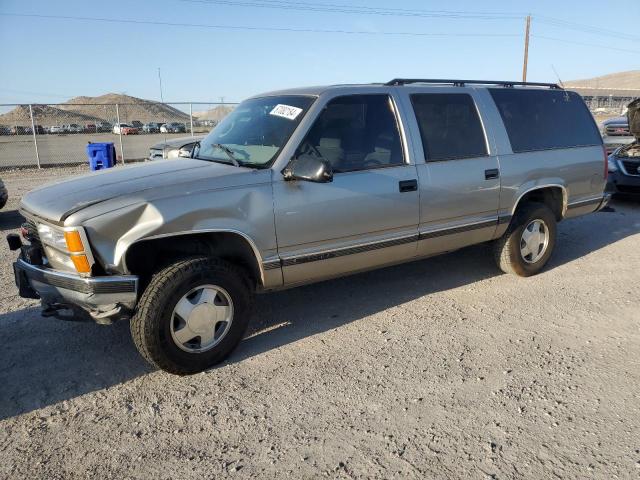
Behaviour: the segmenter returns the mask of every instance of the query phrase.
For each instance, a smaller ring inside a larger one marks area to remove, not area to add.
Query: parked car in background
[[[50,126],[48,130],[48,133],[53,134],[60,134],[67,133],[65,126],[53,125],[55,126]]]
[[[10,249],[20,251],[13,268],[20,296],[40,299],[47,316],[85,315],[100,323],[129,318],[133,340],[142,356],[152,365],[177,374],[196,373],[224,360],[239,343],[250,320],[254,293],[292,287],[431,256],[489,241],[499,270],[527,278],[543,270],[558,240],[557,222],[598,211],[605,205],[606,160],[599,131],[581,96],[554,85],[505,82],[394,80],[386,84],[342,85],[272,92],[245,100],[193,149],[192,158],[152,162],[71,179],[34,190],[23,197],[19,210],[27,218],[26,245],[16,235],[8,237]],[[514,295],[532,302],[545,301],[525,282]],[[373,294],[385,291],[384,281]]]
[[[35,133],[39,135],[41,135],[47,133],[45,128],[41,125],[34,125]]]
[[[84,132],[87,133],[97,133],[97,128],[96,124],[89,123],[91,124],[86,124],[84,127]]]
[[[10,130],[10,134],[13,135],[24,135],[28,134],[27,127],[21,126],[12,126]]]
[[[185,124],[176,122],[170,122],[165,124],[160,127],[160,132],[163,133],[186,133],[186,128]]]
[[[143,123],[137,120],[133,120],[131,123],[131,125],[140,131],[141,131],[143,127]]]
[[[104,121],[96,123],[96,129],[98,133],[110,132],[113,130],[113,126],[111,123]]]
[[[160,131],[161,124],[156,122],[150,122],[143,125],[142,129],[144,133],[159,133]]]
[[[0,135],[4,136],[5,135],[11,135],[11,128],[7,126],[3,125],[0,125]]]
[[[629,129],[628,119],[626,115],[615,117],[606,120],[600,125],[600,129],[607,154],[610,154],[619,148],[633,143],[635,140]]]
[[[113,128],[113,133],[115,134],[130,135],[134,134],[138,134],[138,129],[132,125],[131,124],[123,123],[119,123],[121,124],[116,124]]]
[[[626,129],[633,141],[626,145],[619,147],[609,156],[608,163],[608,177],[607,190],[613,194],[640,195],[640,98],[629,104],[625,123]]]
[[[154,145],[150,148],[148,160],[154,160],[171,159],[181,157],[189,157],[196,143],[202,140],[206,136],[196,136],[194,137],[186,137],[170,140],[166,142],[162,142]]]
[[[85,130],[78,124],[74,124],[76,123],[72,124],[69,124],[68,127],[68,132],[71,133],[81,133]]]

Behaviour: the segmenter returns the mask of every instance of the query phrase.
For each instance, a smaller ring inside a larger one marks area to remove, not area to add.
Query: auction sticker
[[[282,117],[291,120],[295,120],[299,114],[303,111],[301,108],[286,105],[282,104],[278,104],[271,110],[270,114],[276,116]]]

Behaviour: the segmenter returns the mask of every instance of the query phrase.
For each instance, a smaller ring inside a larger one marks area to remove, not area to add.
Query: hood
[[[628,121],[626,116],[622,115],[617,117],[610,118],[601,123],[604,125],[609,125],[614,124],[614,125],[618,124],[622,125],[626,125]]]
[[[106,202],[115,198],[121,198],[129,196],[135,197],[135,201],[141,201],[182,192],[188,193],[196,188],[219,188],[248,183],[247,179],[241,179],[253,170],[217,163],[181,158],[174,160],[166,160],[110,169],[73,178],[33,190],[24,196],[21,203],[21,208],[44,219],[57,223],[61,223],[72,214],[90,206]]]
[[[637,139],[640,139],[640,97],[630,103],[628,106],[627,116],[630,133]]]

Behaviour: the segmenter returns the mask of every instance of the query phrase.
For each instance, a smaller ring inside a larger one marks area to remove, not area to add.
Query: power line
[[[225,24],[207,24],[141,20],[117,18],[90,17],[34,14],[6,13],[0,12],[0,16],[27,18],[66,20],[124,24],[138,24],[190,28],[199,28],[225,30],[235,30],[281,32],[306,33],[337,34],[376,36],[401,36],[442,38],[447,37],[495,37],[500,38],[521,37],[521,34],[475,32],[477,33],[463,33],[457,32],[451,33],[429,32],[383,31],[325,29],[253,26],[245,26]],[[632,53],[640,53],[640,51],[604,45],[581,42],[535,34],[531,34],[532,37],[552,41]]]
[[[264,8],[289,10],[312,11],[334,13],[341,13],[365,15],[400,16],[431,18],[467,19],[496,20],[504,20],[525,18],[528,14],[520,13],[507,13],[479,11],[459,11],[437,10],[407,9],[380,7],[356,6],[342,4],[306,2],[283,0],[180,0],[184,2],[201,4]],[[534,15],[536,21],[552,26],[594,35],[614,37],[631,41],[640,41],[640,36],[632,35],[609,29],[568,21],[553,17]]]
[[[568,29],[585,33],[604,36],[620,38],[626,40],[637,42],[640,42],[640,36],[628,34],[617,31],[594,26],[581,24],[552,17],[540,16],[535,16],[535,18],[538,22],[547,24],[556,27],[560,27],[564,29]]]
[[[594,44],[562,39],[553,37],[543,36],[544,35],[531,34],[532,37],[540,39],[565,43],[606,49],[627,52],[631,53],[640,54],[640,50],[636,50],[614,47],[607,45]]]
[[[488,19],[517,19],[522,18],[523,14],[492,12],[464,11],[430,10],[359,6],[340,4],[315,3],[294,1],[276,0],[242,0],[238,1],[226,0],[181,0],[184,2],[217,5],[223,5],[293,10],[328,12],[373,15],[449,18]]]
[[[365,35],[404,36],[431,37],[519,37],[521,34],[485,33],[487,32],[469,33],[410,32],[394,31],[379,31],[328,29],[296,28],[280,27],[266,27],[244,26],[224,24],[208,24],[172,22],[115,18],[87,17],[73,16],[51,15],[4,13],[0,12],[0,16],[5,16],[29,18],[50,19],[82,21],[91,21],[107,23],[136,24],[163,26],[233,30],[269,31],[276,32],[319,33]]]

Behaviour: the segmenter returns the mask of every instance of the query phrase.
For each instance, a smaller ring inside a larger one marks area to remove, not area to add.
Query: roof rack
[[[516,86],[526,86],[545,87],[553,89],[562,89],[558,84],[552,83],[529,82],[507,81],[472,80],[433,79],[418,79],[396,78],[384,84],[387,86],[399,86],[416,83],[439,84],[450,84],[456,86],[462,87],[469,84],[478,85],[497,85],[510,88]]]

